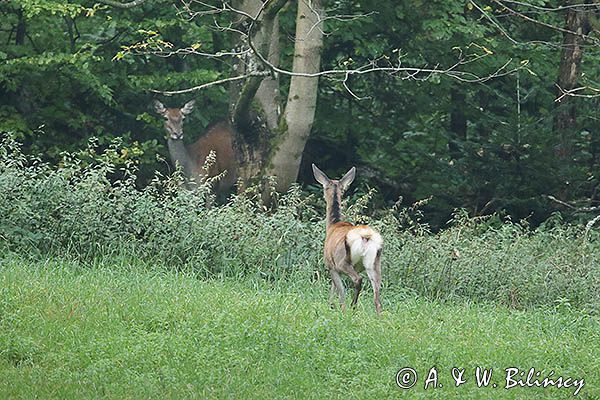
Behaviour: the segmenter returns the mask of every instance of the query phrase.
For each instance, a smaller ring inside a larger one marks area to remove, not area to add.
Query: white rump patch
[[[383,240],[380,234],[371,228],[369,227],[358,227],[349,231],[346,236],[346,241],[350,250],[351,261],[353,265],[361,265],[368,270],[373,268],[377,252],[382,248]]]

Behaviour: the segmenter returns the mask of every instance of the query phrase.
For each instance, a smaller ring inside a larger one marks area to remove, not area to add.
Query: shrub
[[[296,281],[329,280],[321,258],[322,240],[325,236],[323,218],[312,203],[322,202],[294,187],[277,199],[274,207],[265,210],[256,187],[233,197],[224,205],[214,205],[208,181],[194,192],[181,189],[181,173],[168,177],[157,176],[144,188],[137,188],[135,162],[114,163],[119,154],[118,142],[99,154],[93,145],[82,155],[65,154],[59,166],[51,166],[21,152],[19,144],[5,136],[0,147],[0,247],[3,253],[39,257],[75,257],[88,262],[116,255],[195,272],[202,277],[250,277],[271,281]],[[434,299],[464,299],[499,302],[515,308],[544,305],[577,307],[595,313],[600,303],[600,244],[598,231],[584,231],[583,227],[549,223],[532,230],[522,223],[501,220],[497,217],[473,219],[458,211],[448,229],[433,235],[421,221],[418,205],[406,208],[397,206],[381,211],[377,220],[363,214],[372,192],[368,193],[347,208],[349,220],[369,223],[381,231],[385,241],[383,261],[384,289],[388,297],[415,294]]]

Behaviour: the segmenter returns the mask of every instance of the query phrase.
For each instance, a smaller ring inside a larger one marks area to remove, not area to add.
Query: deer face
[[[181,108],[166,108],[162,103],[155,99],[154,105],[155,111],[164,118],[164,126],[170,138],[174,140],[183,140],[183,121],[187,115],[192,112],[195,101],[193,99],[187,103]]]

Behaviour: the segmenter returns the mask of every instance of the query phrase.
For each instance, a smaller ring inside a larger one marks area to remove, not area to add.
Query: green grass
[[[163,268],[114,262],[91,268],[67,261],[35,262],[0,259],[0,398],[55,398],[66,399],[99,398],[125,399],[206,398],[396,398],[481,399],[572,398],[574,389],[540,388],[504,389],[504,368],[513,367],[549,372],[566,377],[585,378],[585,386],[576,398],[600,399],[600,326],[597,318],[567,307],[518,311],[497,305],[446,303],[384,295],[384,313],[380,318],[374,314],[369,291],[364,292],[357,310],[344,314],[327,306],[328,287],[324,281],[268,284],[257,280],[200,280],[189,274],[171,272]],[[403,391],[395,385],[396,371],[409,365],[419,373],[419,381],[413,389]],[[472,371],[478,366],[494,369],[493,381],[499,388],[476,388]],[[443,388],[423,390],[424,374],[436,365]],[[467,383],[457,388],[452,386],[451,367],[466,368]]]

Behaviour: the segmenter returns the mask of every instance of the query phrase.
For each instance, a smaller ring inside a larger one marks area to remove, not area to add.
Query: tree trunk
[[[235,130],[235,149],[239,159],[239,176],[246,182],[252,178],[272,175],[277,177],[278,191],[285,191],[297,178],[301,157],[313,123],[315,111],[318,85],[318,78],[314,77],[292,76],[288,98],[284,115],[280,116],[279,83],[276,73],[272,76],[252,76],[246,79],[240,84],[235,84],[230,87],[230,119]],[[293,69],[293,73],[316,73],[320,71],[321,51],[323,40],[321,22],[324,14],[321,0],[300,0],[296,20],[296,36]],[[272,65],[278,66],[280,53],[278,13],[288,0],[274,0],[264,4],[261,0],[239,0],[233,4],[237,8],[254,17],[263,8],[257,21],[252,25],[250,42],[241,35],[238,50],[250,49],[250,45]],[[234,67],[237,75],[242,75],[254,72],[269,71],[269,66],[262,62],[262,58],[251,52],[247,52]],[[258,113],[252,112],[252,104],[258,105],[260,109]],[[234,25],[242,26],[249,21],[234,21]]]
[[[264,171],[265,160],[270,152],[270,137],[278,125],[279,109],[279,81],[277,77],[253,76],[238,84],[230,85],[230,120],[235,131],[235,140],[234,147],[239,159],[239,168],[238,173],[243,182],[241,189],[254,178],[260,177]],[[233,3],[234,7],[254,17],[258,15],[263,6],[259,19],[255,24],[250,40],[253,47],[273,65],[278,66],[280,54],[278,12],[285,4],[287,0],[276,0],[267,4],[259,0],[239,0]],[[259,57],[250,51],[244,56],[239,58],[234,68],[236,75],[242,75],[267,69]],[[238,50],[250,50],[250,44],[247,37],[239,36],[238,41]],[[240,25],[251,23],[240,18],[235,24]],[[259,108],[259,112],[253,111],[253,104]]]
[[[15,42],[16,45],[24,45],[27,32],[26,27],[26,21],[23,13],[23,9],[19,8],[17,12],[18,22],[17,22]]]
[[[286,190],[297,178],[303,151],[312,128],[315,113],[318,87],[318,77],[292,76],[286,107],[277,137],[273,140],[272,158],[266,170],[268,175],[273,175],[277,177],[277,190],[282,191]],[[321,0],[300,0],[298,4],[296,23],[296,35],[293,68],[294,73],[316,73],[320,71],[321,53],[323,42],[322,23],[320,22],[324,15],[324,11]]]
[[[255,97],[259,102],[269,130],[273,131],[277,128],[280,112],[279,79],[273,76],[269,76],[262,81],[257,92]],[[271,31],[266,33],[269,35],[269,44],[268,53],[266,57],[269,62],[275,66],[279,66],[279,62],[281,50],[280,45],[279,22],[279,18],[275,17]]]
[[[584,35],[588,33],[586,10],[577,8],[570,8],[567,12],[565,24],[565,29],[578,34],[564,33],[563,45],[561,53],[558,75],[557,84],[560,88],[558,93],[559,97],[561,93],[560,89],[567,91],[576,88],[581,74],[580,67],[583,53]],[[556,155],[560,158],[565,160],[570,158],[572,154],[573,131],[576,127],[576,106],[573,98],[569,96],[564,96],[561,101],[556,103],[555,113],[553,123],[553,130],[557,138]]]
[[[274,130],[277,126],[279,115],[279,79],[272,76],[251,78],[247,81],[242,83],[233,83],[230,87],[230,111],[235,125],[242,129],[247,129],[250,123],[249,106],[252,100],[257,100],[260,107],[260,115],[266,119],[266,124],[269,130]],[[252,39],[253,44],[265,57],[272,64],[279,67],[280,49],[279,19],[276,14],[272,20],[265,19],[261,20],[261,26]],[[243,75],[256,69],[260,62],[253,54],[249,54],[245,57],[241,58],[234,67],[236,75]],[[234,2],[234,6],[244,12],[253,16],[257,15],[263,4],[261,0],[239,0]],[[248,43],[244,43],[244,38],[238,37],[239,49],[248,49]],[[248,98],[243,97],[246,93]]]
[[[575,177],[573,154],[576,137],[575,132],[577,127],[576,114],[576,98],[566,95],[560,101],[556,103],[553,124],[553,128],[556,144],[553,150],[558,160],[555,175],[558,179],[557,196],[562,200],[566,200],[570,197],[571,187],[570,183]],[[558,93],[559,97],[564,91],[576,89],[581,73],[580,67],[583,54],[584,35],[588,33],[587,11],[583,8],[570,8],[567,12],[565,23],[565,29],[576,33],[564,33],[563,46],[561,52],[557,83],[559,87]]]

